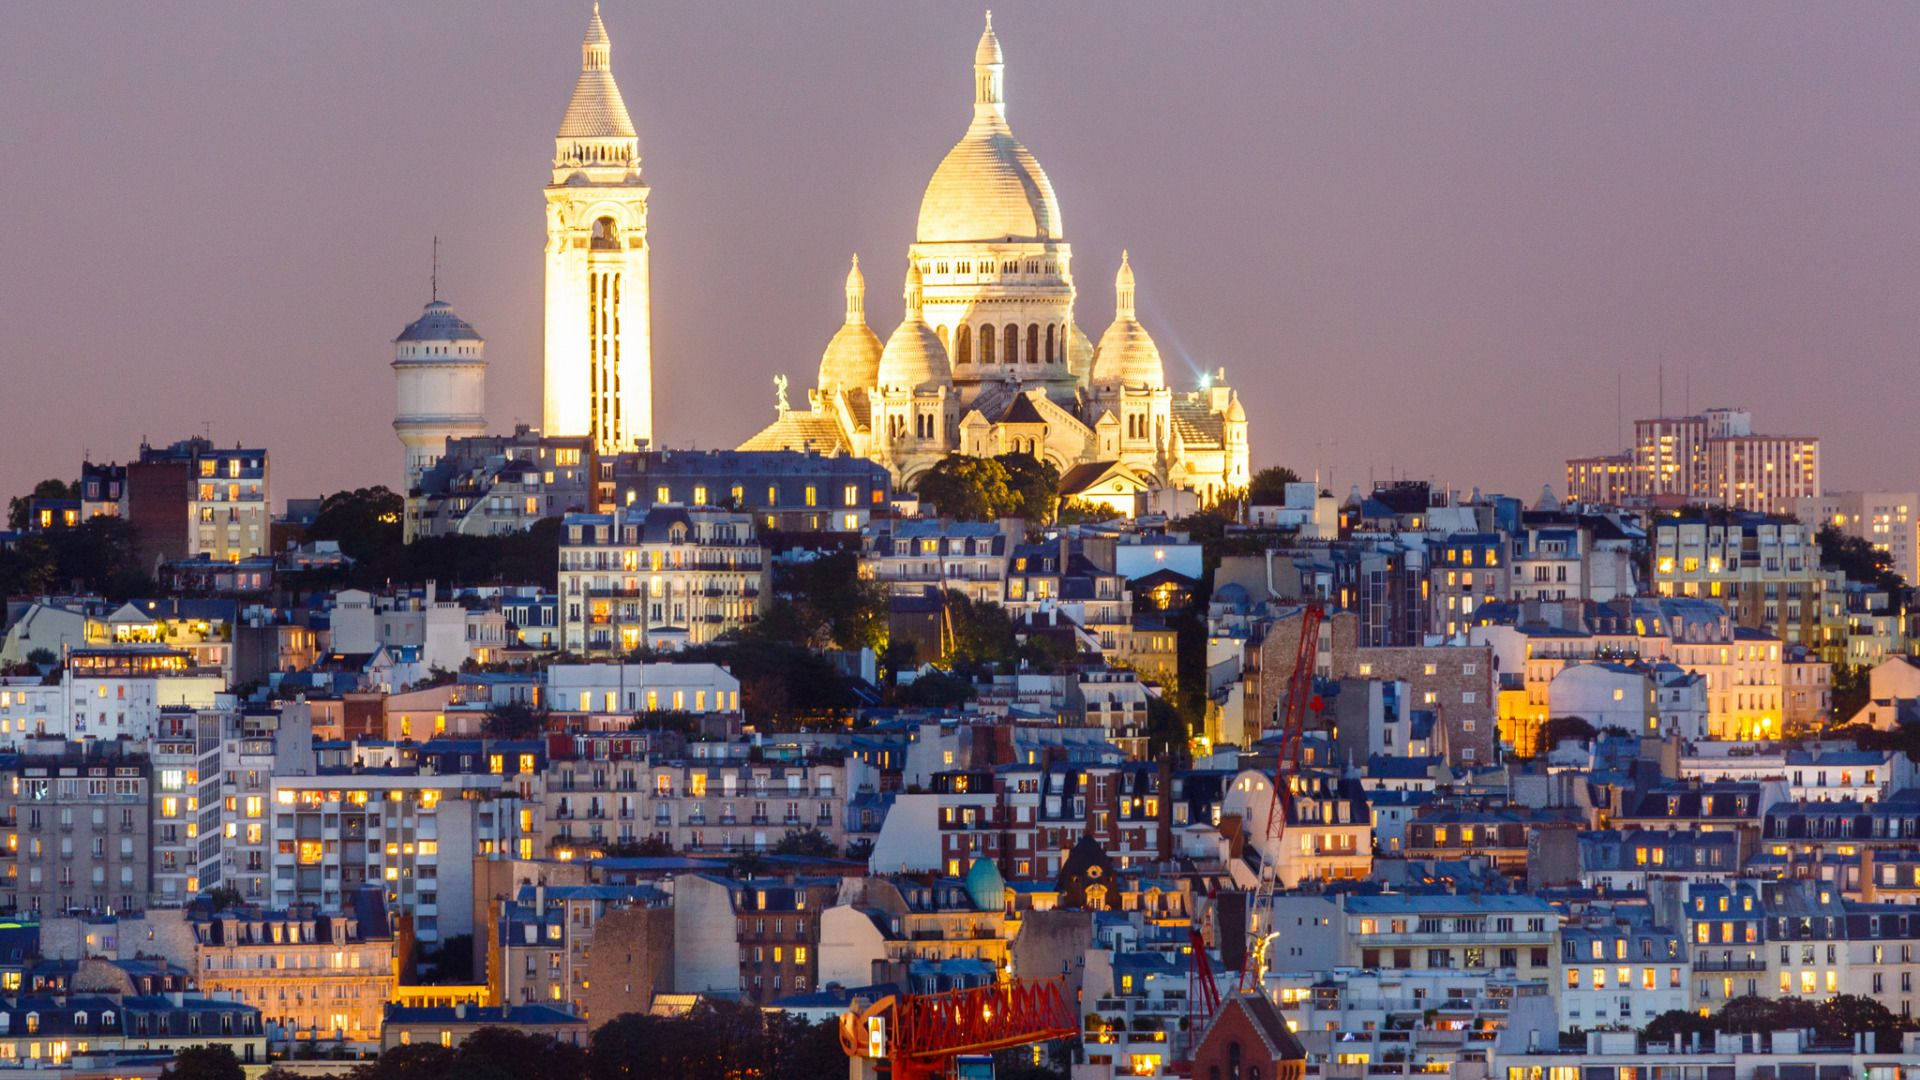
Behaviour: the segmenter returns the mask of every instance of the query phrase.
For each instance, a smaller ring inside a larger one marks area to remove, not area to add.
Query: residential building
[[[703,643],[754,623],[767,605],[770,556],[758,537],[754,517],[744,512],[666,504],[642,509],[620,509],[608,514],[568,514],[558,557],[563,648],[588,655],[623,655],[639,649]]]

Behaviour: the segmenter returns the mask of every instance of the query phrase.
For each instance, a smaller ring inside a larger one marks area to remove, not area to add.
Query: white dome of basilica
[[[1161,356],[1152,338],[1136,317],[1134,305],[1134,278],[1127,255],[1123,250],[1122,264],[1116,276],[1116,317],[1103,334],[1094,352],[1091,380],[1095,385],[1117,384],[1129,387],[1160,387],[1164,385],[1164,370]]]
[[[921,274],[916,266],[910,262],[905,284],[905,316],[887,342],[881,356],[876,381],[877,386],[902,388],[910,391],[925,388],[931,389],[951,384],[951,373],[946,349],[934,331],[923,319]]]
[[[919,212],[917,238],[920,243],[972,242],[1006,240],[1035,242],[1060,239],[1063,233],[1059,206],[1051,183],[1035,157],[1012,134],[1004,116],[1003,55],[989,17],[975,54],[975,115],[967,131],[937,167],[925,191]]]
[[[883,350],[882,343],[867,323],[864,311],[864,278],[855,254],[845,283],[846,305],[845,320],[829,342],[821,358],[816,385],[822,391],[861,389],[876,385]]]

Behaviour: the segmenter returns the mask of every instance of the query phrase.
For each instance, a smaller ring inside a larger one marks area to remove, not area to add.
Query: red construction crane
[[[886,996],[865,1009],[843,1014],[840,1020],[841,1045],[850,1058],[889,1059],[894,1080],[938,1080],[952,1075],[955,1058],[1080,1035],[1077,1013],[1067,1004],[1064,979],[1012,980],[1005,983],[928,995]]]
[[[1294,780],[1302,772],[1302,748],[1307,712],[1323,709],[1312,690],[1320,627],[1326,614],[1319,599],[1309,599],[1303,608],[1294,664],[1277,718],[1281,727],[1281,740],[1272,782],[1272,795],[1266,829],[1268,842],[1263,849],[1258,885],[1246,911],[1248,942],[1238,987],[1243,991],[1259,991],[1266,942],[1258,923],[1263,908],[1270,913],[1272,894],[1277,884],[1277,856],[1294,800]]]

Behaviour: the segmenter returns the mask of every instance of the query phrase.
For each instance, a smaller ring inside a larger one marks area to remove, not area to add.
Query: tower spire
[[[1132,320],[1136,319],[1135,308],[1135,278],[1130,266],[1128,253],[1123,248],[1122,263],[1116,275],[1116,320]]]
[[[1005,107],[1004,86],[1004,56],[992,25],[990,9],[986,13],[984,30],[977,46],[974,60],[975,78],[975,100],[976,114],[985,111],[1004,118]]]
[[[904,294],[906,319],[910,322],[923,321],[922,276],[916,261],[910,260],[905,282]]]
[[[437,303],[438,297],[437,287],[438,241],[437,234],[434,234],[432,244],[432,266],[430,282],[431,288],[431,300]]]
[[[593,5],[588,28],[582,46],[582,71],[610,70],[610,40],[600,15],[598,2]]]
[[[864,278],[859,266],[859,258],[857,253],[852,256],[851,265],[845,284],[846,312],[845,321],[848,326],[859,326],[865,324],[864,305],[865,285]]]

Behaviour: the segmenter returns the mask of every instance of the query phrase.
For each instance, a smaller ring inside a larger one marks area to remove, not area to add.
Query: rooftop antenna
[[[1623,389],[1623,380],[1621,371],[1616,370],[1616,434],[1617,452],[1624,452],[1626,448],[1624,432]]]
[[[1663,419],[1667,418],[1664,407],[1664,358],[1658,364],[1657,389],[1658,416]]]
[[[438,297],[437,292],[438,239],[436,233],[432,240],[432,269],[430,281],[431,283],[432,301],[437,302]]]

